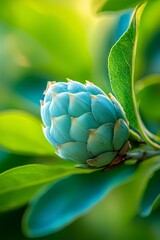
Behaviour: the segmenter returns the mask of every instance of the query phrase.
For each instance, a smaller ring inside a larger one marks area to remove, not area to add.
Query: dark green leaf
[[[74,168],[73,164],[59,165],[52,165],[54,166],[49,165],[31,164],[32,165],[27,165],[14,168],[6,171],[0,174],[0,211],[5,211],[25,204],[33,195],[40,187],[50,182],[54,182],[54,181],[67,175],[74,174],[82,173],[86,172],[87,173],[91,171],[92,170],[80,169]]]
[[[74,175],[67,178],[61,180],[54,184],[52,184],[46,188],[34,198],[24,217],[23,226],[24,230],[28,236],[34,237],[43,236],[48,234],[59,230],[86,212],[105,196],[109,191],[118,185],[129,179],[136,170],[136,165],[131,165],[129,166],[123,166],[106,172],[98,171],[88,174]]]
[[[44,136],[42,131],[41,122],[35,117],[30,114],[27,113],[22,111],[5,111],[0,113],[0,136],[4,136],[0,138],[0,145],[5,148],[12,152],[19,153],[19,154],[40,155],[53,155],[54,157],[54,149],[47,141]]]
[[[145,1],[146,0],[94,0],[93,4],[95,9],[99,12],[110,11],[117,11],[129,8],[132,8],[141,3]]]
[[[111,87],[116,97],[120,102],[124,109],[126,113],[126,115],[130,123],[134,128],[138,128],[138,125],[134,109],[134,104],[132,94],[133,82],[132,78],[133,72],[133,68],[132,63],[134,55],[134,48],[136,36],[136,13],[133,17],[132,21],[128,29],[125,33],[112,48],[109,56],[109,60],[108,64]]]
[[[153,208],[154,205],[158,199],[160,195],[160,170],[157,170],[154,174],[150,179],[144,193],[142,200],[140,204],[140,214],[143,216],[148,216],[151,212]]]
[[[125,112],[131,126],[136,129],[139,130],[141,134],[145,141],[153,147],[160,149],[160,145],[157,144],[149,138],[147,134],[143,123],[140,117],[135,97],[134,84],[135,60],[137,44],[139,22],[145,6],[145,4],[137,8],[133,16],[132,20],[128,29],[118,41],[112,48],[110,52],[108,64],[110,80],[112,90],[116,97],[124,108]]]

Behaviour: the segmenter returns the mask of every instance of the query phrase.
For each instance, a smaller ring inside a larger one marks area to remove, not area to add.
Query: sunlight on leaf
[[[43,134],[42,130],[41,121],[32,115],[26,112],[13,110],[14,111],[4,111],[0,113],[0,135],[4,137],[0,137],[0,145],[6,149],[12,152],[19,153],[17,154],[39,155],[50,155],[54,156],[54,148],[48,143]]]

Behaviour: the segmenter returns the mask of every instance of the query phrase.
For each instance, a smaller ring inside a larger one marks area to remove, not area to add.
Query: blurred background
[[[0,110],[4,111],[12,109],[20,110],[28,112],[34,115],[35,117],[40,118],[39,109],[40,105],[39,102],[43,97],[43,93],[46,87],[47,81],[64,81],[68,78],[84,83],[86,79],[100,86],[106,93],[111,91],[109,82],[107,66],[107,60],[110,49],[123,33],[127,29],[133,9],[128,9],[124,11],[113,11],[96,14],[94,6],[94,1],[88,0],[44,0],[23,0],[5,1],[0,1],[1,5],[0,12]],[[160,216],[159,218],[160,209],[147,218],[143,219],[137,215],[141,189],[143,189],[144,183],[150,163],[143,163],[135,177],[128,183],[115,189],[102,201],[87,214],[76,221],[68,227],[57,233],[40,239],[68,240],[77,239],[114,240],[137,239],[160,240]],[[160,111],[158,111],[160,104],[160,7],[160,1],[150,1],[153,3],[148,4],[143,15],[140,25],[135,75],[136,81],[137,100],[139,104],[141,114],[145,124],[149,130],[160,136]],[[26,239],[21,232],[21,219],[24,208],[9,212],[0,215],[0,228],[2,240],[21,240]],[[36,162],[42,162],[47,159],[35,157],[15,154],[11,152],[1,148],[0,158],[0,172],[16,166]],[[158,161],[156,158],[152,161]]]

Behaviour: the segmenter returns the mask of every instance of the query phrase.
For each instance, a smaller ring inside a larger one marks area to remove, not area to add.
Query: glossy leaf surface
[[[131,126],[136,129],[139,130],[142,136],[146,142],[155,148],[160,149],[160,145],[155,143],[148,135],[146,132],[146,130],[139,114],[138,107],[136,102],[134,84],[135,65],[137,44],[138,36],[138,28],[140,23],[140,19],[143,12],[145,8],[145,3],[136,9],[129,27],[123,35],[112,48],[110,52],[108,65],[109,71],[110,81],[112,89],[116,97],[124,108],[126,115]]]
[[[140,214],[143,216],[148,216],[151,212],[156,202],[159,198],[160,194],[160,170],[157,170],[149,180],[148,184],[146,188],[140,205]]]
[[[65,165],[51,165],[33,164],[29,164],[31,165],[20,166],[6,171],[0,174],[0,211],[4,211],[18,207],[27,203],[36,191],[42,186],[48,183],[53,182],[56,180],[68,175],[73,174],[83,173],[87,173],[92,170],[88,170],[78,169],[74,168],[73,164]]]
[[[52,184],[46,188],[34,198],[25,215],[23,220],[23,226],[24,230],[28,236],[35,237],[46,235],[50,233],[55,232],[67,225],[90,209],[92,207],[99,201],[112,189],[130,178],[137,168],[134,164],[129,166],[123,166],[106,172],[98,171],[88,174],[74,175],[61,180],[54,184]]]

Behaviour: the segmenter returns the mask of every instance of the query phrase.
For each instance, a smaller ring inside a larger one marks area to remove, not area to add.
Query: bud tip
[[[40,100],[40,105],[43,106],[44,105],[44,101]]]

